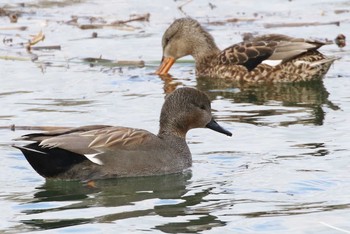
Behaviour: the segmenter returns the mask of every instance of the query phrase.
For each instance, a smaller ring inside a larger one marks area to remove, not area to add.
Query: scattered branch
[[[26,26],[12,26],[10,27],[0,27],[0,31],[7,30],[17,30],[24,31],[28,29],[28,27]]]
[[[29,41],[27,45],[26,46],[27,50],[30,51],[32,46],[40,42],[41,40],[42,42],[45,38],[45,36],[42,32],[41,30],[37,35],[31,36],[34,37],[30,40]]]
[[[257,20],[253,18],[230,18],[222,21],[216,21],[208,22],[208,24],[213,25],[224,25],[228,23],[232,23],[247,22],[252,22]]]
[[[5,56],[0,56],[0,59],[5,60],[9,60],[24,61],[31,61],[31,58],[29,57],[11,56],[12,55],[3,55]]]
[[[315,22],[297,23],[268,23],[264,24],[264,27],[267,28],[286,27],[295,27],[312,26],[316,26],[329,25],[333,25],[340,26],[340,21],[334,21],[332,22]]]
[[[147,14],[135,15],[130,15],[130,19],[126,20],[118,20],[111,23],[106,23],[103,19],[99,19],[98,23],[92,23],[97,21],[92,19],[94,18],[90,18],[90,24],[78,24],[78,19],[80,19],[76,16],[72,17],[72,20],[66,22],[67,24],[76,25],[81,29],[85,30],[88,29],[101,29],[105,27],[112,27],[120,30],[132,31],[138,28],[134,27],[127,24],[127,23],[135,21],[146,21],[148,22],[150,17],[150,13],[145,13]]]
[[[84,58],[83,61],[91,63],[93,66],[93,64],[100,65],[117,66],[121,66],[138,67],[144,67],[145,64],[143,60],[112,60],[100,58],[94,58],[88,57],[90,58]]]
[[[59,45],[53,45],[51,46],[36,46],[30,48],[33,50],[61,50],[61,46]]]
[[[183,7],[193,1],[194,0],[188,0],[182,4],[178,6],[178,8],[186,17],[190,16],[185,12],[184,13]]]
[[[117,25],[124,24],[135,21],[145,21],[149,22],[150,14],[151,13],[145,13],[147,14],[139,15],[131,15],[131,18],[128,20],[120,20],[112,22],[111,25]]]
[[[72,128],[70,127],[49,126],[17,126],[14,124],[7,126],[0,126],[0,129],[8,129],[12,131],[21,130],[26,130],[43,131],[47,131],[60,130],[64,130]]]
[[[135,27],[125,24],[82,24],[84,25],[79,25],[78,27],[83,30],[92,29],[101,29],[105,27],[112,27],[119,30],[129,31],[133,31],[137,29],[137,27]]]

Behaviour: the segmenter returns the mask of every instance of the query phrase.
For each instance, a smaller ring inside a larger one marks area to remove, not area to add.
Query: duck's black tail
[[[36,172],[42,176],[46,178],[54,178],[60,174],[65,172],[69,169],[74,165],[82,162],[87,159],[85,156],[68,151],[63,149],[57,148],[44,148],[39,145],[39,143],[32,143],[25,146],[19,146],[13,145],[13,147],[18,149],[22,151],[27,160]]]

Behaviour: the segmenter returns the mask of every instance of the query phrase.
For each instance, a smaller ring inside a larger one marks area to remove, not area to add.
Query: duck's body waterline
[[[318,41],[295,38],[279,34],[264,35],[259,37],[251,37],[246,41],[234,45],[222,51],[220,51],[216,45],[212,36],[205,30],[201,26],[197,21],[190,18],[183,18],[175,21],[166,31],[163,36],[162,42],[163,48],[163,56],[162,63],[156,73],[160,75],[167,74],[174,62],[183,56],[190,55],[194,57],[196,65],[196,75],[217,78],[223,78],[236,81],[253,82],[294,82],[318,80],[322,79],[336,58],[328,58],[316,49],[326,44],[322,42]]]
[[[68,179],[76,179],[81,180],[158,175],[176,173],[190,167],[192,163],[191,154],[185,139],[187,131],[193,128],[207,127],[227,135],[232,134],[218,125],[212,118],[210,111],[210,101],[204,93],[191,88],[182,88],[175,91],[167,97],[161,112],[159,133],[156,135],[141,129],[101,125],[97,126],[88,126],[42,133],[27,134],[20,139],[35,142],[25,146],[14,146],[21,150],[34,169],[45,178]]]

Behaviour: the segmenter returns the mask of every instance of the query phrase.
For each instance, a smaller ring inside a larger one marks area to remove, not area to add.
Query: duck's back
[[[218,55],[208,60],[209,64],[207,66],[201,65],[197,66],[197,75],[202,76],[209,76],[239,81],[252,82],[292,82],[309,81],[322,79],[327,72],[333,62],[337,58],[329,58],[322,54],[317,49],[326,44],[322,42],[314,40],[307,40],[300,38],[295,38],[279,34],[270,34],[257,37],[246,37],[245,41],[226,48]]]

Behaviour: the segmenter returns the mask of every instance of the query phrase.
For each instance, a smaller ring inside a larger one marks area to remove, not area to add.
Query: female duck
[[[196,75],[210,77],[225,78],[236,81],[253,82],[294,82],[318,80],[323,78],[336,58],[328,58],[316,50],[325,44],[323,42],[291,37],[279,34],[264,35],[259,37],[250,38],[246,41],[236,44],[221,51],[215,43],[213,38],[196,20],[189,18],[182,18],[174,21],[165,32],[162,39],[163,55],[162,62],[155,74],[162,75],[167,74],[171,67],[177,59],[191,54],[195,58]]]
[[[21,150],[32,167],[41,175],[46,178],[89,180],[119,177],[147,176],[177,173],[191,166],[192,161],[190,152],[185,139],[187,133],[190,129],[206,127],[218,132],[231,136],[232,134],[216,123],[211,114],[210,100],[204,93],[192,88],[180,88],[169,94],[164,103],[161,112],[159,133],[155,135],[145,130],[117,126],[97,125],[58,130],[49,132],[24,135],[20,140],[26,140],[35,142],[25,146],[13,146]]]

